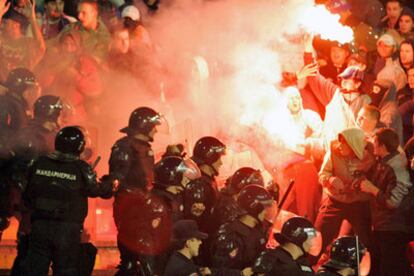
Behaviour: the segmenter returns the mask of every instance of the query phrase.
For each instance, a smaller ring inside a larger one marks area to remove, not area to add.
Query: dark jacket
[[[54,141],[58,130],[49,130],[43,127],[41,121],[35,120],[31,120],[28,124],[28,126],[22,129],[19,132],[17,136],[13,147],[16,154],[23,157],[24,159],[29,160],[43,154],[47,154],[53,152],[54,148]]]
[[[403,137],[404,143],[405,143],[410,139],[413,134],[414,127],[414,103],[413,92],[411,88],[410,89],[408,85],[402,89],[398,91],[398,96],[397,94],[398,99],[399,111],[401,115],[402,120],[403,132]]]
[[[381,190],[380,191],[377,196],[371,200],[371,208],[373,228],[377,231],[406,231],[405,222],[403,216],[398,210],[400,205],[404,198],[408,193],[412,185],[407,167],[407,159],[401,154],[395,153],[387,156],[375,164],[368,174],[368,179]]]
[[[109,162],[109,171],[111,176],[120,181],[120,191],[139,188],[144,189],[148,188],[154,181],[154,154],[149,143],[130,136],[125,136],[116,142],[112,148],[112,150]]]
[[[46,156],[40,156],[29,168],[27,189],[25,196],[29,206],[33,209],[32,220],[40,219],[47,220],[55,220],[83,224],[88,212],[88,197],[95,197],[110,198],[112,195],[112,184],[108,182],[102,183],[98,183],[95,173],[90,165],[77,157],[55,152]]]
[[[261,251],[265,249],[266,242],[267,240],[264,232],[260,227],[260,225],[252,229],[238,220],[234,221],[229,223],[223,224],[220,228],[213,241],[211,254],[213,262],[213,267],[219,268],[236,269],[241,270],[247,267],[251,267]]]
[[[290,254],[281,247],[280,246],[274,249],[263,251],[257,259],[253,268],[254,273],[262,274],[267,275],[294,276],[307,275],[315,275],[310,265],[302,258],[297,259],[299,260],[294,260]]]
[[[227,192],[224,188],[220,193],[216,204],[214,208],[214,211],[212,216],[215,220],[212,222],[216,224],[215,230],[217,231],[220,226],[228,222],[231,222],[237,219],[243,212],[232,195]]]
[[[28,124],[29,118],[26,112],[28,107],[24,99],[20,95],[10,93],[6,93],[5,95],[0,96],[0,135],[8,138],[13,137],[17,132]]]
[[[173,223],[184,218],[184,212],[183,197],[182,193],[177,194],[173,194],[166,191],[155,186],[151,192],[153,195],[157,197],[164,202],[167,207],[168,205],[168,211],[169,213]]]
[[[202,275],[200,271],[200,267],[194,264],[192,260],[189,259],[180,253],[179,252],[175,252],[170,258],[168,262],[163,275],[166,276],[193,276]]]
[[[203,173],[202,172],[202,176],[188,183],[184,192],[184,215],[186,219],[191,219],[196,221],[201,231],[211,233],[212,227],[213,226],[211,222],[212,216],[217,199],[218,195],[217,186],[215,179]],[[196,203],[202,203],[205,207],[205,209],[200,216],[195,215],[192,211],[192,206]]]

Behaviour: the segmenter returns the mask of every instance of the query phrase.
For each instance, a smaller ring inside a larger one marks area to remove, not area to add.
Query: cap
[[[139,9],[132,5],[130,5],[126,7],[122,10],[121,17],[124,18],[128,17],[130,18],[134,21],[139,21],[140,19],[140,14]]]
[[[364,78],[364,72],[357,66],[348,66],[343,72],[338,75],[338,78],[348,80],[348,79],[352,79],[362,81]]]
[[[208,238],[208,234],[199,231],[196,221],[192,220],[179,220],[174,224],[173,229],[174,239],[177,240],[188,240],[194,238],[202,239],[206,239]]]
[[[396,42],[394,38],[389,34],[384,34],[378,39],[377,44],[377,45],[381,42],[382,42],[386,45],[389,46],[396,46]]]

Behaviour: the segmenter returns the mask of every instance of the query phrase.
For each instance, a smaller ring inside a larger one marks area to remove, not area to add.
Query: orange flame
[[[317,6],[307,7],[300,12],[299,21],[302,26],[309,32],[320,34],[322,39],[327,39],[344,43],[351,42],[353,39],[353,31],[350,27],[342,25],[339,21],[340,17],[339,15],[330,13],[325,6],[321,5],[315,5]]]

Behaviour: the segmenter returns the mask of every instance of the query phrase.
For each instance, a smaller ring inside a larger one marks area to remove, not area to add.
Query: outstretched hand
[[[32,20],[35,20],[36,18],[36,13],[35,9],[36,3],[35,5],[35,0],[28,0],[25,7],[24,8],[22,12],[26,17]]]
[[[309,64],[302,67],[296,74],[298,80],[303,79],[310,76],[314,76],[317,75],[318,71],[318,64],[316,63],[311,63],[313,64]]]

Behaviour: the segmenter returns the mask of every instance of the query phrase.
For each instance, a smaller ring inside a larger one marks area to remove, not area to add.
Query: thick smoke
[[[127,124],[129,113],[138,106],[148,105],[165,114],[170,125],[171,132],[167,135],[159,133],[154,144],[156,156],[159,156],[167,144],[181,142],[185,144],[189,155],[196,140],[205,135],[217,136],[225,141],[230,148],[222,175],[227,176],[240,166],[245,165],[263,168],[262,162],[268,170],[282,166],[291,155],[282,150],[286,141],[290,139],[288,113],[283,93],[278,87],[282,71],[294,71],[300,68],[302,61],[302,48],[301,37],[303,33],[302,17],[313,5],[312,1],[304,0],[261,0],[257,1],[243,0],[209,1],[179,0],[162,4],[156,15],[146,20],[147,26],[155,45],[155,66],[146,66],[145,71],[146,83],[150,83],[151,88],[132,78],[112,71],[105,75],[106,94],[101,118],[96,123],[105,128],[99,140],[101,152],[105,151],[104,161],[108,158],[110,145],[120,136],[116,131]],[[101,168],[106,171],[106,162],[101,162]]]

